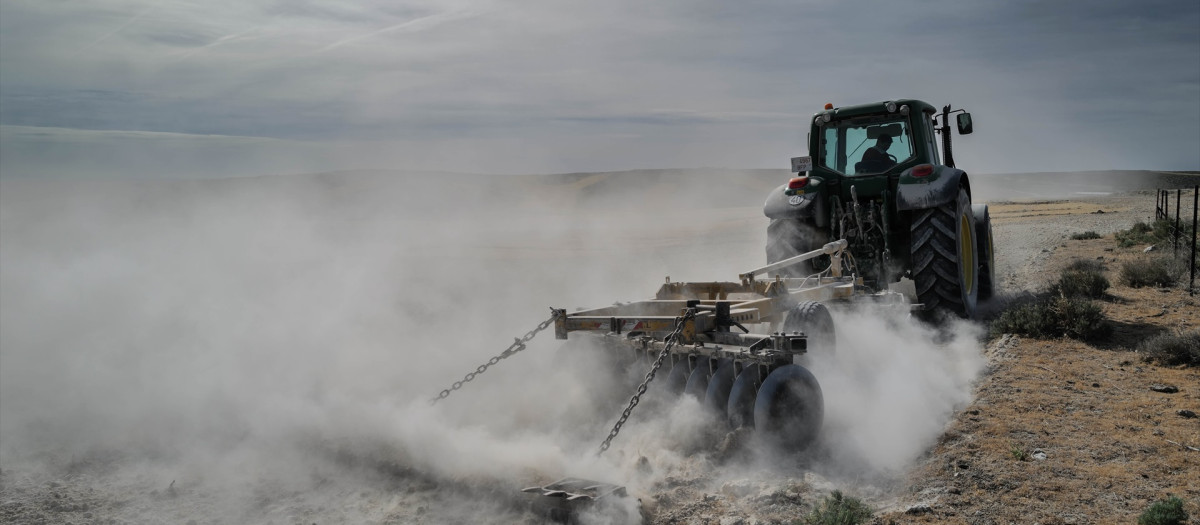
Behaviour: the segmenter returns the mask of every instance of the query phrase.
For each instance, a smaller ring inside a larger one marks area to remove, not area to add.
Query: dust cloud
[[[555,179],[347,173],[306,176],[175,182],[5,180],[0,193],[0,464],[9,488],[15,476],[35,484],[72,477],[131,503],[111,512],[123,521],[138,523],[195,516],[214,522],[263,523],[285,518],[321,522],[512,522],[530,518],[516,489],[570,475],[623,484],[642,495],[671,473],[713,467],[705,457],[717,439],[712,419],[692,400],[649,396],[605,457],[594,453],[645,370],[602,372],[609,365],[583,341],[558,342],[548,332],[432,407],[428,400],[550,316],[548,306],[572,309],[650,297],[666,275],[675,280],[725,280],[762,263],[766,224],[758,206],[773,180],[760,174],[737,181],[737,192],[761,196],[749,201],[700,195],[679,195],[678,179],[663,175],[650,186],[600,185],[585,177]],[[963,324],[945,341],[919,325],[841,310],[835,313],[840,343],[836,357],[812,356],[826,399],[827,446],[820,453],[830,475],[895,473],[921,454],[957,407],[969,399],[971,380],[982,370],[977,333]]]

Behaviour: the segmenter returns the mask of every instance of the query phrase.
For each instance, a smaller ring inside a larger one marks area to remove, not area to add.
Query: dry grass
[[[1200,448],[1200,420],[1181,417],[1177,412],[1184,409],[1200,412],[1200,372],[1195,368],[1157,366],[1143,363],[1138,344],[1156,334],[1173,333],[1181,326],[1200,326],[1200,298],[1179,289],[1130,288],[1119,283],[1108,290],[1106,300],[1097,303],[1114,326],[1112,335],[1092,343],[1070,339],[1023,339],[1005,348],[989,347],[990,371],[977,387],[976,400],[953,420],[926,461],[912,473],[912,491],[938,494],[932,513],[913,517],[897,511],[877,517],[876,523],[958,523],[1133,524],[1151,505],[1173,494],[1180,496],[1192,517],[1200,513],[1200,453],[1185,447]],[[1147,256],[1138,249],[1111,248],[1114,244],[1073,241],[1053,254],[1052,266],[1062,268],[1074,260],[1103,258],[1105,277],[1112,280],[1112,270],[1122,262]],[[1179,393],[1165,394],[1148,389],[1154,382],[1179,386]]]

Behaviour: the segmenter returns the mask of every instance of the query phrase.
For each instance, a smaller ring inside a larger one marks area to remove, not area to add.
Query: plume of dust
[[[810,358],[822,388],[826,405],[824,436],[833,470],[857,475],[882,476],[898,475],[932,445],[955,411],[970,402],[975,381],[986,367],[981,344],[982,329],[976,324],[954,318],[945,320],[935,327],[907,319],[905,312],[882,312],[875,308],[834,310],[834,319],[837,335],[837,349],[834,355],[817,353]]]
[[[520,356],[498,365],[434,408],[427,400],[550,314],[545,306],[643,295],[649,284],[629,280],[626,253],[610,246],[621,241],[620,216],[591,224],[565,220],[560,209],[536,209],[524,215],[468,198],[455,201],[457,216],[411,198],[412,192],[443,198],[455,193],[451,182],[294,179],[173,183],[44,184],[28,181],[4,186],[0,280],[0,464],[52,478],[76,471],[106,477],[112,486],[129,487],[150,478],[216,498],[190,511],[243,522],[270,521],[272,502],[293,491],[305,492],[310,507],[347,505],[337,495],[347,490],[382,496],[400,484],[415,496],[347,506],[332,515],[333,521],[412,517],[418,506],[438,508],[433,517],[450,522],[507,522],[515,518],[507,506],[519,487],[565,475],[620,480],[614,464],[593,454],[626,388],[594,372],[589,351],[556,365],[557,344],[545,333]],[[581,235],[607,251],[576,245],[565,251],[554,249]]]

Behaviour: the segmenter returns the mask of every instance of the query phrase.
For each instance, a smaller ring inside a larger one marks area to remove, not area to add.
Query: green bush
[[[1094,302],[1086,299],[1063,297],[1059,297],[1053,300],[1052,310],[1060,324],[1063,335],[1080,340],[1092,340],[1109,336],[1112,332],[1112,327],[1103,314],[1101,307]]]
[[[1010,307],[1002,313],[991,325],[991,332],[995,337],[1007,333],[1039,338],[1057,337],[1057,324],[1051,316],[1048,298],[1043,298],[1033,301],[1023,302]]]
[[[1169,256],[1160,256],[1147,259],[1128,261],[1122,264],[1120,275],[1121,282],[1131,287],[1136,288],[1151,286],[1162,287],[1169,287],[1175,285],[1186,269],[1186,264]]]
[[[1026,461],[1029,459],[1029,455],[1024,448],[1017,444],[1014,443],[1010,445],[1010,454],[1015,460],[1020,461]]]
[[[1087,231],[1085,232],[1072,234],[1070,237],[1073,240],[1081,240],[1098,239],[1102,237],[1096,232],[1094,231]]]
[[[994,336],[1009,333],[1037,338],[1050,338],[1063,336],[1083,340],[1092,340],[1108,336],[1112,333],[1112,327],[1103,314],[1100,306],[1088,299],[1058,295],[1047,295],[1033,301],[1020,304],[1005,311],[992,323],[991,330]]]
[[[1129,247],[1140,244],[1153,244],[1159,240],[1154,233],[1156,229],[1155,227],[1138,220],[1130,229],[1116,232],[1114,236],[1120,247]],[[1157,220],[1155,224],[1167,222],[1163,220]]]
[[[1130,247],[1139,244],[1152,244],[1156,240],[1153,235],[1154,228],[1144,222],[1138,221],[1130,229],[1116,232],[1114,236],[1120,247]]]
[[[1050,293],[1054,295],[1060,295],[1068,297],[1076,297],[1099,298],[1103,297],[1110,286],[1110,282],[1103,274],[1103,264],[1094,260],[1083,259],[1075,261],[1061,272],[1059,281],[1052,287]]]
[[[1183,500],[1176,496],[1169,495],[1167,499],[1156,502],[1140,515],[1138,519],[1138,525],[1182,525],[1189,519],[1189,515],[1183,508]]]
[[[1183,365],[1191,367],[1200,366],[1200,329],[1186,334],[1180,334],[1162,333],[1142,342],[1138,347],[1138,352],[1144,355],[1143,360],[1165,366],[1176,366]]]
[[[1174,219],[1159,219],[1150,224],[1138,221],[1128,230],[1116,232],[1114,236],[1120,247],[1130,247],[1141,244],[1156,244],[1174,241]],[[1190,242],[1191,234],[1191,225],[1181,220],[1179,233],[1180,243]]]
[[[807,525],[856,525],[864,522],[872,517],[872,510],[861,501],[856,498],[844,496],[840,491],[835,490],[828,496],[801,522],[795,522]]]

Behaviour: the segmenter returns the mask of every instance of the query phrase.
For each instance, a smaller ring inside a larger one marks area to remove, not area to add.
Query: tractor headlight
[[[886,108],[889,113],[893,113],[896,112],[897,108],[896,104],[893,102],[889,102],[886,104]]]
[[[823,121],[827,123],[831,121],[831,114],[829,113],[824,113],[821,118],[823,119]]]
[[[910,112],[910,109],[908,105],[902,105],[900,108],[900,114],[904,116],[908,116]]]

